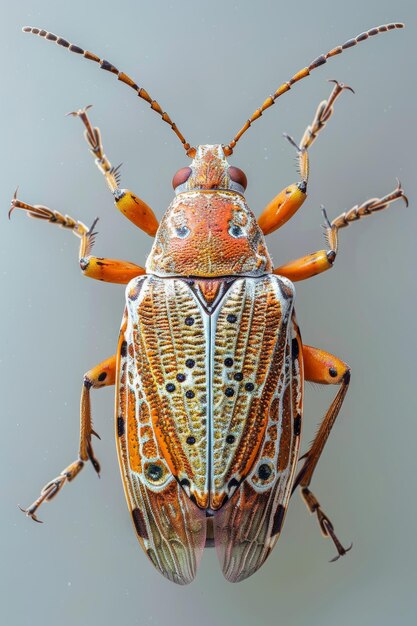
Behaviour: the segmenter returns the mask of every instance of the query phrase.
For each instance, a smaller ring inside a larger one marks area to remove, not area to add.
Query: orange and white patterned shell
[[[301,423],[302,383],[301,343],[293,312],[293,285],[287,280],[271,275],[209,279],[166,278],[150,275],[132,280],[126,290],[126,311],[119,342],[117,437],[120,461],[126,494],[138,537],[154,565],[166,578],[185,585],[194,578],[205,545],[216,544],[224,575],[231,581],[242,580],[260,567],[278,538],[289,498],[298,452]]]

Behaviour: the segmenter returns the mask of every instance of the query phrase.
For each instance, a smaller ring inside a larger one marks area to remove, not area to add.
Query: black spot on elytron
[[[149,464],[146,470],[146,473],[149,479],[153,481],[157,481],[161,479],[163,474],[163,468],[159,465],[152,463],[150,464]]]
[[[232,314],[227,315],[227,318],[226,318],[229,323],[234,323],[238,320],[237,319],[236,315]]]
[[[337,369],[333,367],[330,367],[329,370],[329,375],[334,378],[335,377],[337,376]]]
[[[149,538],[145,521],[144,517],[142,513],[139,508],[135,508],[132,512],[133,521],[138,535],[139,536],[144,539],[148,539]]]
[[[258,475],[261,480],[266,480],[270,477],[272,473],[272,469],[270,465],[269,465],[265,463],[261,465],[260,465],[258,469]]]
[[[193,317],[189,316],[186,318],[185,319],[185,323],[187,326],[191,326],[193,325],[195,321]]]
[[[295,419],[294,420],[294,434],[295,436],[299,436],[301,431],[301,415],[297,415]]]
[[[254,384],[250,382],[249,382],[245,384],[245,389],[248,391],[253,391],[254,389]]]
[[[180,481],[180,485],[183,486],[190,486],[190,481],[186,478],[184,478]]]
[[[191,368],[193,368],[195,365],[195,361],[192,359],[187,359],[185,363],[186,367]]]
[[[168,392],[172,392],[175,391],[175,387],[176,388],[174,384],[173,383],[169,383],[166,385],[166,389]]]
[[[177,374],[176,378],[178,382],[184,382],[186,378],[186,376],[182,373],[178,373],[180,374]]]
[[[188,445],[192,445],[195,444],[196,440],[195,437],[191,436],[189,436],[188,438],[187,436],[186,442]]]
[[[185,394],[187,398],[191,399],[195,397],[195,393],[191,390],[187,390]]]
[[[242,381],[243,379],[243,373],[239,372],[234,374],[234,380],[238,381]]]
[[[271,536],[274,536],[279,533],[282,527],[283,522],[285,514],[285,507],[284,507],[280,504],[278,506],[274,516],[273,525],[271,533]]]
[[[121,345],[121,355],[122,357],[126,357],[127,355],[127,342],[125,341],[123,341]]]
[[[297,338],[293,338],[292,343],[292,357],[293,359],[297,359],[299,355],[299,346]]]
[[[122,437],[124,435],[125,431],[125,425],[124,418],[119,416],[117,419],[117,433],[119,437]]]
[[[231,489],[234,487],[238,487],[239,486],[239,482],[236,478],[232,478],[228,483],[228,488]]]
[[[226,443],[231,444],[233,444],[235,440],[235,436],[233,435],[228,435],[226,438]]]
[[[227,387],[224,392],[227,397],[232,397],[234,394],[235,393],[233,388],[229,387]]]
[[[104,372],[100,373],[98,377],[98,381],[102,382],[106,379],[107,375],[107,372]]]
[[[224,365],[227,367],[231,367],[233,364],[233,359],[229,357],[224,360]]]

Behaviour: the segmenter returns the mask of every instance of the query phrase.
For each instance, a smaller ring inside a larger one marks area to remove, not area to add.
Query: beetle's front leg
[[[306,380],[324,385],[333,384],[340,385],[340,388],[324,417],[317,433],[307,453],[302,458],[304,463],[294,482],[293,491],[300,485],[302,498],[310,512],[316,515],[323,535],[332,539],[338,552],[336,557],[331,560],[336,560],[350,550],[351,546],[345,549],[335,534],[333,524],[324,512],[316,498],[309,488],[313,474],[348,390],[350,379],[350,369],[347,364],[331,354],[309,346],[303,346],[304,375]]]
[[[262,213],[258,220],[259,225],[265,235],[269,234],[284,225],[295,213],[303,204],[307,196],[307,187],[309,175],[309,164],[308,149],[313,143],[317,137],[319,132],[323,129],[333,112],[333,105],[337,97],[346,89],[352,90],[351,88],[335,81],[330,81],[336,83],[328,99],[321,102],[319,105],[314,118],[312,124],[308,126],[303,136],[299,145],[287,134],[284,135],[297,150],[298,165],[301,177],[301,181],[293,184],[282,190],[267,206]]]
[[[348,226],[351,222],[359,220],[363,217],[386,208],[392,203],[398,199],[402,198],[408,207],[408,201],[399,182],[397,188],[389,194],[381,198],[373,198],[368,200],[359,206],[357,205],[348,211],[343,213],[331,222],[329,221],[325,210],[323,208],[325,236],[327,242],[329,246],[329,250],[321,250],[301,258],[295,260],[274,269],[273,273],[289,278],[293,282],[308,279],[329,269],[333,266],[338,250],[338,233],[340,229]]]
[[[95,158],[95,162],[98,168],[104,176],[108,186],[114,197],[116,206],[121,212],[126,217],[137,226],[148,234],[154,236],[158,227],[158,222],[151,208],[142,200],[132,192],[126,189],[119,189],[120,175],[120,165],[114,168],[105,155],[101,139],[101,133],[97,127],[93,127],[88,117],[87,112],[91,105],[69,114],[80,118],[85,127],[84,135],[92,154]]]
[[[112,283],[127,284],[132,278],[145,273],[145,269],[130,262],[126,261],[104,258],[92,256],[90,253],[95,240],[96,232],[93,231],[98,219],[95,220],[91,228],[67,215],[63,215],[59,212],[40,205],[30,205],[17,199],[15,192],[9,213],[9,217],[14,209],[20,209],[26,211],[27,215],[31,217],[44,220],[58,225],[73,232],[80,239],[79,258],[80,268],[85,276],[99,280]]]
[[[38,499],[33,502],[28,508],[22,510],[35,521],[39,522],[36,513],[41,504],[52,500],[67,482],[71,482],[79,473],[82,469],[86,461],[90,460],[96,472],[99,474],[100,469],[100,465],[94,454],[92,443],[92,435],[99,437],[93,429],[91,413],[90,392],[90,388],[99,388],[115,384],[116,368],[116,354],[109,358],[87,372],[84,376],[80,405],[80,437],[78,458],[63,470],[59,475],[44,486]]]

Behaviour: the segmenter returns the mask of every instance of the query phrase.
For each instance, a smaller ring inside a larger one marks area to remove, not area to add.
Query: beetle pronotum
[[[131,191],[119,188],[120,173],[105,156],[99,130],[91,125],[86,108],[73,113],[84,123],[87,144],[114,197],[117,208],[137,226],[156,239],[144,269],[130,262],[96,257],[91,254],[96,233],[81,222],[43,206],[27,204],[14,196],[10,210],[23,209],[29,216],[55,223],[72,231],[80,240],[79,264],[85,276],[108,282],[126,284],[126,305],[116,353],[84,374],[82,393],[79,457],[43,488],[38,499],[24,511],[35,521],[39,505],[49,501],[91,461],[97,473],[100,468],[92,447],[91,388],[117,386],[116,436],[120,465],[127,500],[138,539],[155,567],[165,576],[180,585],[193,581],[204,547],[215,544],[224,576],[233,583],[247,578],[261,567],[279,537],[291,494],[298,488],[310,512],[316,515],[323,535],[332,539],[338,552],[334,560],[348,551],[337,538],[334,527],[310,489],[311,478],[348,389],[351,369],[335,356],[302,343],[295,316],[293,282],[305,280],[332,267],[338,251],[338,231],[352,222],[387,207],[399,198],[407,202],[401,186],[382,198],[373,198],[329,221],[324,212],[327,248],[273,269],[263,237],[279,228],[292,217],[305,201],[309,174],[308,150],[332,115],[334,103],[347,86],[336,82],[328,99],[322,102],[299,144],[287,137],[297,150],[301,181],[282,190],[256,219],[245,202],[246,175],[227,161],[243,133],[286,91],[332,57],[378,33],[400,28],[403,24],[390,24],[369,30],[320,56],[282,85],[263,103],[228,144],[191,146],[157,101],[125,74],[105,60],[46,31],[26,26],[23,30],[38,35],[99,64],[131,88],[172,127],[192,162],[173,177],[175,196],[160,224],[149,206]],[[340,386],[306,455],[299,456],[304,380]],[[297,462],[303,459],[302,467],[296,473]]]

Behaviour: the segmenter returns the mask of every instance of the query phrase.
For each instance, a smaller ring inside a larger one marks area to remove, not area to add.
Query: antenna
[[[176,125],[171,119],[167,113],[163,111],[161,107],[157,101],[152,99],[146,90],[136,84],[133,79],[123,72],[119,71],[113,64],[88,51],[84,50],[78,46],[70,43],[61,37],[42,29],[26,26],[22,30],[26,33],[32,33],[63,47],[70,51],[83,56],[87,59],[98,63],[100,68],[108,71],[116,75],[119,80],[135,90],[138,96],[150,104],[151,109],[160,115],[163,121],[169,125],[180,140],[188,156],[194,157],[196,152],[195,148],[190,146]]]
[[[292,76],[290,80],[282,84],[275,92],[275,93],[267,98],[259,109],[257,109],[240,130],[229,144],[222,146],[226,156],[231,155],[236,144],[244,133],[248,130],[252,123],[260,117],[264,111],[274,104],[279,97],[291,89],[292,85],[306,77],[315,69],[327,62],[328,59],[341,53],[345,50],[352,47],[365,40],[380,33],[403,28],[405,24],[399,23],[391,23],[386,25],[378,26],[360,34],[354,38],[350,39],[343,44],[336,47],[312,61],[309,66],[302,69]]]

